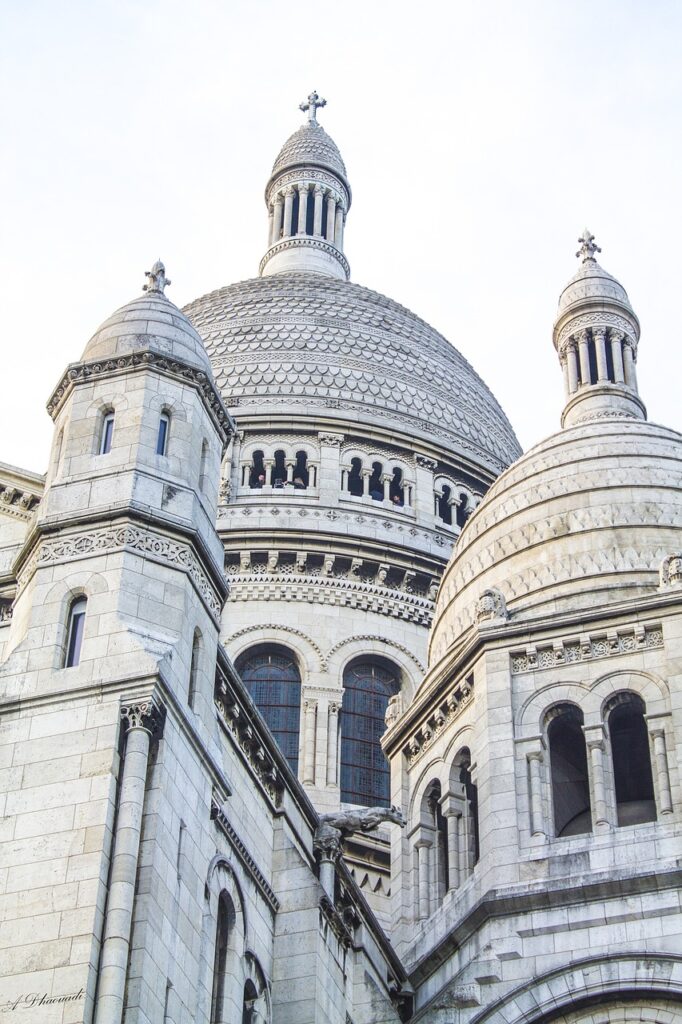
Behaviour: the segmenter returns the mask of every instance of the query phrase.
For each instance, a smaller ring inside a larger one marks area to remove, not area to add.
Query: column
[[[335,222],[334,243],[338,249],[342,249],[343,243],[344,210],[340,203],[336,209]]]
[[[304,766],[303,783],[312,785],[315,781],[315,757],[316,719],[317,701],[308,699],[304,701]]]
[[[264,459],[263,461],[265,480],[264,486],[269,486],[272,482],[272,471],[275,465],[275,459]]]
[[[283,229],[283,237],[291,236],[292,232],[292,216],[294,191],[293,187],[290,186],[285,189],[284,196],[285,194]]]
[[[588,730],[583,727],[586,737],[587,747],[589,755],[589,766],[591,778],[593,801],[592,813],[593,825],[596,831],[597,826],[609,826],[607,807],[604,773],[603,752],[604,754],[603,729],[599,725],[598,730],[601,735],[598,739],[587,737]],[[598,731],[590,729],[589,731]]]
[[[403,482],[403,489],[404,503],[405,507],[412,507],[412,482]]]
[[[335,222],[336,200],[331,193],[328,195],[327,212],[327,220],[325,238],[332,243],[334,240]]]
[[[392,478],[392,474],[384,474],[381,476],[381,480],[383,487],[383,498],[384,502],[388,503],[390,499],[390,485]]]
[[[279,239],[282,228],[283,208],[283,202],[281,194],[278,193],[275,198],[273,206],[273,219],[272,228],[271,245],[276,243]]]
[[[657,787],[659,810],[662,815],[673,813],[671,789],[664,728],[660,725],[652,727],[650,722],[649,727],[653,748],[657,781]]]
[[[543,756],[541,751],[534,751],[527,754],[529,789],[529,797],[531,828],[531,834],[541,836],[545,839],[546,834],[544,822],[542,795],[542,777],[541,768]]]
[[[575,341],[570,338],[566,349],[568,369],[569,385],[569,393],[572,394],[578,389],[579,376],[578,371],[578,362]]]
[[[348,488],[348,477],[350,470],[345,467],[341,467],[341,492],[347,492]]]
[[[626,336],[624,339],[623,351],[624,371],[625,384],[637,392],[637,384],[634,357],[634,346],[632,340]]]
[[[121,707],[121,721],[127,731],[107,902],[102,946],[99,965],[99,988],[95,1011],[95,1024],[120,1024],[122,1019],[137,871],[150,742],[162,734],[165,711],[152,696]]]
[[[268,246],[272,245],[273,233],[274,212],[274,208],[272,205],[269,207],[268,218]]]
[[[328,785],[337,785],[338,781],[337,769],[338,761],[338,727],[340,706],[338,702],[330,702],[328,709],[327,752],[327,776],[326,780]]]
[[[578,333],[577,337],[579,346],[580,368],[581,382],[583,386],[592,383],[591,380],[588,342],[589,342],[588,334],[587,330],[583,330]]]
[[[444,811],[447,824],[448,858],[448,892],[453,891],[459,887],[460,881],[460,856],[459,847],[460,825],[460,814],[451,808]]]
[[[369,483],[372,473],[372,471],[368,469],[362,469],[363,487],[363,495],[368,496],[369,494]]]
[[[308,186],[302,185],[298,189],[299,195],[298,228],[298,234],[306,234],[307,212],[307,208],[309,193]]]
[[[322,186],[318,184],[314,189],[314,218],[313,231],[314,235],[318,237],[322,235],[322,223],[323,207],[324,191]]]
[[[243,487],[248,486],[251,467],[251,462],[247,461],[243,461],[241,464],[241,486]]]
[[[595,348],[598,376],[598,383],[606,382],[609,380],[606,354],[606,332],[604,328],[593,328],[592,334],[595,344]]]
[[[430,872],[431,850],[431,840],[424,838],[420,838],[416,844],[418,863],[417,862],[418,876],[418,896],[419,920],[425,920],[429,917],[430,905]]]
[[[565,393],[566,397],[569,397],[571,393],[570,388],[569,374],[568,361],[565,354],[561,361],[561,365],[563,373]]]
[[[293,461],[287,461],[285,465],[286,465],[286,481],[291,484],[293,481],[293,475],[295,464]]]
[[[615,382],[621,384],[625,381],[624,373],[623,354],[622,347],[623,333],[615,330],[610,330],[610,339],[614,371]]]
[[[471,833],[470,810],[466,798],[463,802],[464,808],[463,812],[459,817],[459,876],[462,883],[469,875],[472,869],[472,862],[470,846],[471,842]]]
[[[322,823],[316,830],[313,839],[313,846],[320,862],[320,882],[328,897],[333,903],[335,895],[335,865],[341,853],[342,837],[340,830],[326,823]]]

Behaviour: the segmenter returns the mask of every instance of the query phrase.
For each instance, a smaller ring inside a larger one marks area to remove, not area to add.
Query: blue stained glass
[[[380,745],[380,739],[385,730],[385,714],[389,698],[398,692],[400,687],[397,672],[369,661],[355,663],[346,669],[343,680],[344,688],[341,722],[341,799],[345,802],[364,805],[388,805],[390,801],[390,774],[389,767]]]
[[[294,772],[298,770],[299,729],[300,721],[300,694],[301,682],[297,666],[292,656],[282,650],[262,649],[253,653],[248,653],[237,661],[237,668],[253,700]]]

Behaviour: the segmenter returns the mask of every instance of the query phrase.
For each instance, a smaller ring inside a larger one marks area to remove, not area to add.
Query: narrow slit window
[[[162,413],[159,420],[159,424],[156,449],[156,454],[164,456],[167,454],[167,448],[170,422],[170,418],[168,414]]]
[[[79,598],[73,602],[70,610],[68,627],[67,644],[65,663],[65,667],[76,667],[79,663],[80,659],[83,636],[87,602],[86,598]]]
[[[114,428],[114,423],[115,417],[113,412],[110,412],[105,415],[102,426],[100,446],[100,454],[108,454],[111,450]]]

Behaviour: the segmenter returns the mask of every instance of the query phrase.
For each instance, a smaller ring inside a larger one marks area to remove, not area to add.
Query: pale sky
[[[304,119],[297,106],[314,87],[329,101],[319,119],[342,151],[354,195],[344,239],[354,281],[396,298],[438,329],[467,357],[495,393],[526,448],[558,428],[564,390],[550,335],[559,292],[576,268],[576,239],[586,224],[604,249],[599,262],[623,283],[643,326],[637,374],[650,419],[680,429],[681,344],[677,300],[680,265],[682,157],[682,3],[662,0],[507,0],[419,0],[347,0],[342,4],[287,4],[253,0],[0,0],[0,196],[0,293],[3,309],[3,371],[0,380],[0,460],[44,472],[52,433],[45,403],[67,363],[76,361],[100,321],[141,291],[145,270],[160,255],[172,280],[168,296],[179,305],[221,285],[256,276],[268,229],[263,190],[278,149]]]

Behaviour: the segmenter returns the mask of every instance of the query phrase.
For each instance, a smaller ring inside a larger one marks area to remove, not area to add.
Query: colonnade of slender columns
[[[636,391],[637,387],[635,364],[635,343],[621,331],[600,327],[596,327],[589,331],[585,329],[578,331],[570,337],[561,354],[565,389],[567,397],[576,393],[581,386],[608,383],[623,384]],[[596,364],[596,379],[594,379],[590,357],[590,344],[594,344],[594,357]],[[609,354],[611,356],[612,372],[609,368]]]
[[[313,222],[312,235],[333,243],[337,248],[342,249],[345,218],[345,208],[341,199],[326,187],[318,184],[311,189],[308,185],[289,185],[276,194],[269,211],[269,245],[273,245],[281,238],[307,234],[308,204],[313,203]],[[298,195],[298,215],[295,224],[293,218],[295,196]],[[325,195],[327,199],[326,218],[324,214],[324,205]]]

